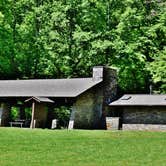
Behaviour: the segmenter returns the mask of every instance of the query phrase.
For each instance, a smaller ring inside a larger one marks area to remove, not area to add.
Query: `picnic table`
[[[8,123],[10,123],[10,127],[12,127],[14,126],[12,125],[17,126],[19,125],[22,129],[23,123],[24,125],[25,120],[16,120],[14,121]]]

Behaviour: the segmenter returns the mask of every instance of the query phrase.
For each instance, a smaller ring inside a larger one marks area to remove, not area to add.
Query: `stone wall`
[[[125,130],[166,130],[166,107],[125,107],[123,111],[123,122],[122,129]]]
[[[156,131],[166,131],[166,125],[161,125],[157,124],[159,125],[153,124],[123,124],[123,126],[122,124],[123,130],[141,130]]]
[[[81,95],[77,97],[77,99],[73,106],[72,111],[72,115],[70,119],[70,121],[74,120],[74,128],[89,129],[104,129],[106,128],[106,124],[105,119],[106,113],[109,108],[108,103],[115,98],[116,94],[117,84],[117,78],[116,71],[113,69],[106,67],[97,67],[93,68],[93,78],[94,80],[103,79],[103,82],[87,91]]]
[[[123,123],[127,124],[131,123],[132,124],[166,124],[166,107],[138,107],[134,106],[136,107],[128,107],[124,108],[123,113]]]
[[[102,128],[99,126],[101,126],[102,108],[102,103],[103,99],[102,92],[99,87],[97,87],[90,90],[79,96],[75,104],[73,105],[72,110],[75,113],[72,113],[74,120],[74,128],[89,129],[93,129]]]

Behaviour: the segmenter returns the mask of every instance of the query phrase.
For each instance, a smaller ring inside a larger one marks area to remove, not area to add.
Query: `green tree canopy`
[[[165,93],[165,79],[166,75],[165,70],[165,58],[166,54],[165,50],[166,42],[166,2],[163,0],[144,0],[146,1],[139,0],[135,1],[131,0],[70,0],[5,0],[1,0],[0,5],[0,71],[1,79],[34,78],[53,78],[76,77],[87,77],[91,75],[91,68],[96,65],[106,65],[116,67],[119,73],[119,85],[121,90],[126,93],[148,93],[151,80],[155,91],[159,93]]]

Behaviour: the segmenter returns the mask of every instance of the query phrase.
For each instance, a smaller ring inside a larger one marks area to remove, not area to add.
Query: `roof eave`
[[[166,106],[166,105],[162,104],[164,105],[160,104],[162,105],[157,104],[159,105],[155,104],[154,105],[142,104],[137,104],[133,105],[135,104],[131,105],[122,105],[118,104],[114,105],[115,104],[109,104],[110,107],[119,107],[132,106],[144,106],[148,107],[157,106]]]

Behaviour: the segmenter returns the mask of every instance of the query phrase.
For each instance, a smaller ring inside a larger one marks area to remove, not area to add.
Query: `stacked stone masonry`
[[[155,107],[150,106],[152,107],[125,107],[123,110],[123,122],[122,129],[125,130],[166,130],[166,108],[164,107]]]
[[[123,130],[141,130],[156,131],[166,131],[166,125],[161,125],[147,124],[123,124]]]
[[[103,81],[99,84],[77,97],[77,101],[74,104],[72,109],[75,115],[74,120],[74,128],[89,129],[102,129],[106,128],[105,116],[106,116],[105,112],[107,112],[107,108],[109,111],[108,102],[117,96],[116,95],[117,83],[117,79],[116,70],[110,68],[104,67],[97,67],[93,69],[93,78],[94,80],[103,79]]]

